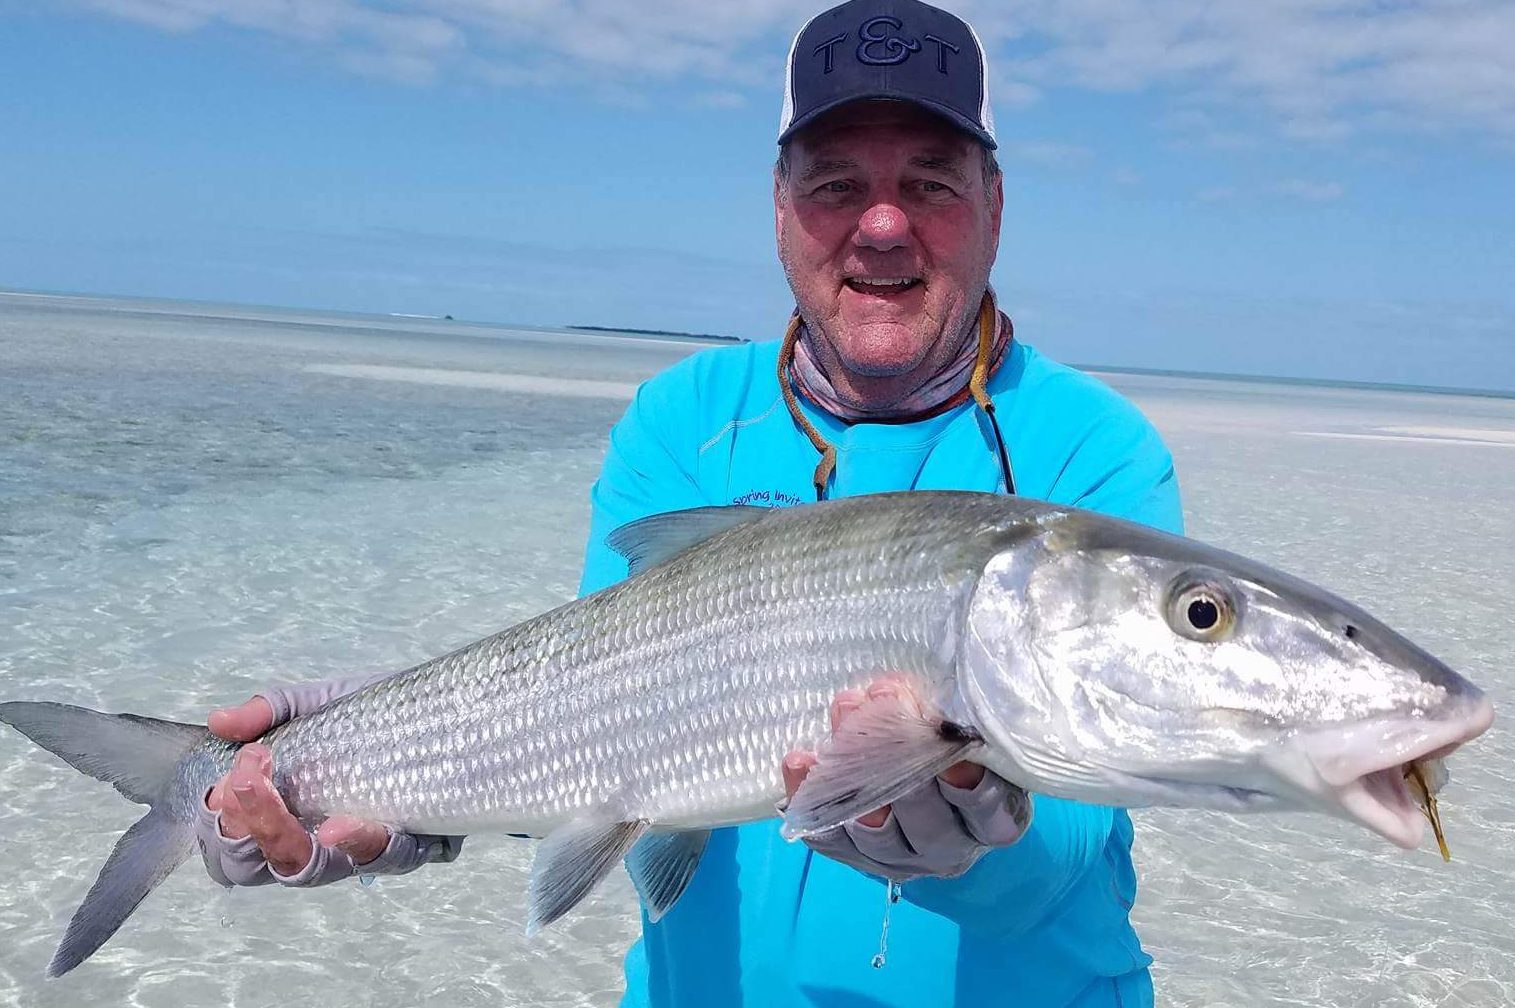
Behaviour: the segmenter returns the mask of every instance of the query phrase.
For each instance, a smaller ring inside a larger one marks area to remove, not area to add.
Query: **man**
[[[581,591],[592,592],[627,575],[625,562],[604,544],[610,530],[647,514],[715,503],[797,504],[815,498],[914,488],[1007,491],[1095,509],[1176,531],[1182,523],[1170,456],[1134,407],[1094,380],[1051,362],[1015,338],[987,283],[998,245],[1003,196],[980,43],[965,22],[915,0],[852,0],[807,22],[790,51],[774,188],[777,247],[798,306],[784,340],[699,353],[644,384],[616,429],[593,498],[592,526]],[[1135,894],[1130,821],[1123,812],[1037,796],[1028,829],[1022,794],[982,768],[961,763],[906,798],[802,845],[783,843],[773,820],[717,831],[687,892],[657,925],[648,921],[626,960],[627,1005],[905,1005],[1150,1006],[1149,963],[1127,919]],[[212,874],[230,881],[320,883],[361,871],[402,871],[457,855],[458,839],[390,836],[378,825],[333,819],[310,838],[277,802],[262,747],[249,747],[209,800],[202,836]],[[230,738],[253,738],[271,722],[315,707],[355,682],[277,691],[213,716],[212,729]],[[872,696],[908,690],[881,668],[873,686],[835,698],[834,724]],[[884,877],[903,881],[901,901],[890,909],[888,961],[875,968],[886,904]],[[791,794],[815,758],[795,751],[781,769]]]

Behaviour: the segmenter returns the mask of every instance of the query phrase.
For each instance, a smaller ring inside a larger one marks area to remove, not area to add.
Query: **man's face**
[[[976,315],[997,250],[1003,194],[998,180],[986,187],[983,169],[984,150],[975,140],[921,109],[899,102],[861,102],[846,106],[796,134],[789,144],[789,177],[775,179],[776,230],[779,256],[804,319],[817,337],[823,366],[840,364],[855,396],[877,399],[908,395],[956,354],[969,323]]]

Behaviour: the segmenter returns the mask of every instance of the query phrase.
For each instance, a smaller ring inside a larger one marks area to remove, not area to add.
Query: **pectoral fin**
[[[975,731],[920,712],[896,695],[869,699],[843,722],[817,753],[818,760],[783,811],[782,836],[792,840],[829,829],[888,804],[974,752],[982,743]]]
[[[646,835],[633,846],[626,858],[627,871],[639,895],[647,907],[650,919],[656,923],[675,904],[690,882],[702,856],[710,833],[709,829]]]
[[[530,936],[563,916],[587,895],[627,853],[647,829],[647,824],[644,820],[608,822],[594,821],[572,823],[555,830],[542,841],[534,860],[528,885],[528,914],[526,933]]]

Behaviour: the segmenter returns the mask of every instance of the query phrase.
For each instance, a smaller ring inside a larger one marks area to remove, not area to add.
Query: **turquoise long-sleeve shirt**
[[[874,968],[886,903],[882,881],[781,839],[776,819],[715,831],[688,891],[658,924],[648,921],[626,958],[624,1008],[859,1008],[1014,1005],[1018,1008],[1139,1008],[1153,1004],[1147,957],[1128,920],[1137,885],[1131,860],[1132,826],[1125,812],[1037,795],[1029,833],[1013,846],[992,850],[961,878],[912,880],[890,914],[887,963]],[[602,472],[592,491],[592,522],[580,593],[595,591],[627,576],[625,560],[605,545],[606,534],[631,520],[679,508],[736,503],[787,507],[812,500],[816,450],[788,413],[777,382],[777,342],[714,349],[694,355],[643,384],[612,436]],[[1021,495],[1093,509],[1178,533],[1183,518],[1171,458],[1157,433],[1134,406],[1099,381],[1053,362],[1017,340],[989,383]],[[845,424],[801,401],[808,417],[839,450],[830,497],[906,489],[1004,490],[989,422],[972,402],[930,419],[904,424]]]

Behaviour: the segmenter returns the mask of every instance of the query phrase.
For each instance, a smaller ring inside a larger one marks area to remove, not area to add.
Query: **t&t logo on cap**
[[[887,15],[881,15],[864,22],[859,31],[863,41],[858,45],[858,61],[871,65],[881,66],[901,63],[912,53],[920,51],[921,45],[919,41],[889,34],[889,29],[900,30],[904,23],[898,18]],[[882,42],[885,55],[876,55],[869,50]]]
[[[867,99],[907,100],[943,117],[991,148],[996,147],[983,47],[971,26],[954,15],[917,0],[851,0],[811,18],[795,37],[786,66],[785,94],[778,143],[823,114],[849,102]]]

